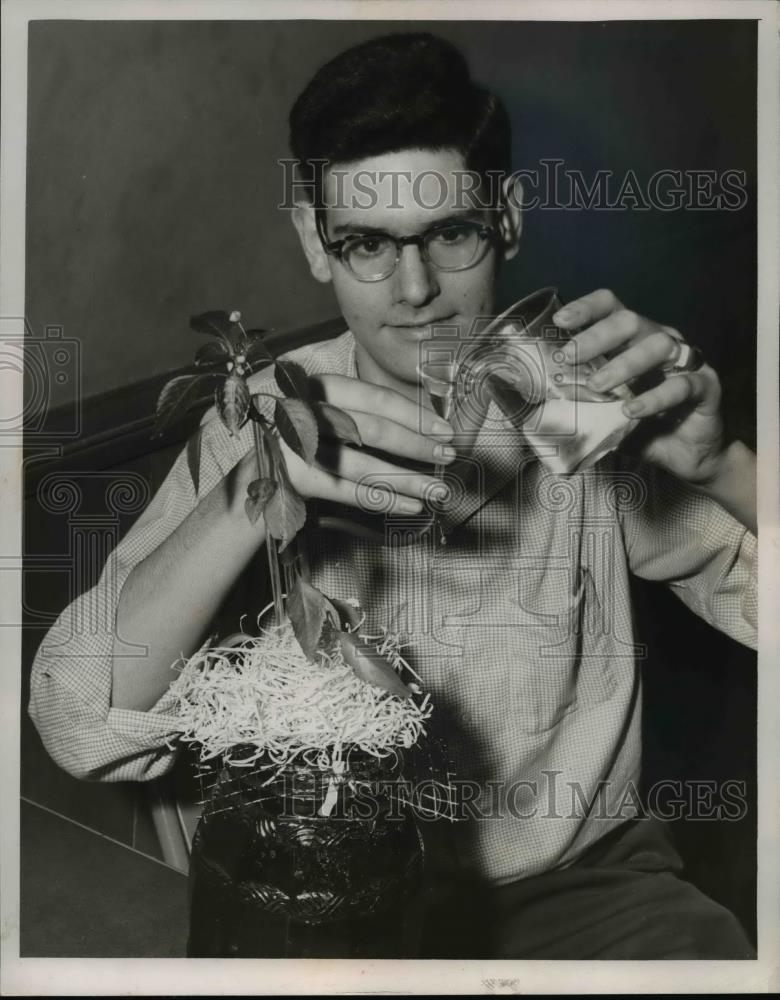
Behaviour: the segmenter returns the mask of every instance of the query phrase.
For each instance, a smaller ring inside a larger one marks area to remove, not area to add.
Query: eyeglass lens
[[[467,268],[475,262],[486,241],[482,233],[482,227],[474,223],[466,222],[438,228],[423,234],[423,245],[426,257],[433,265],[442,270],[458,270]],[[342,251],[342,259],[360,280],[379,280],[390,275],[395,269],[402,247],[394,237],[382,234],[371,234],[366,236],[349,238]]]

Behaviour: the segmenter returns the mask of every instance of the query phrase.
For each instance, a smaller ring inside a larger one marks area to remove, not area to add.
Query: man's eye
[[[472,233],[471,227],[462,225],[453,225],[437,230],[431,234],[430,240],[442,244],[451,245],[460,243],[466,241]]]
[[[361,257],[368,257],[379,256],[387,252],[391,242],[387,238],[379,236],[367,236],[356,240],[351,244],[350,251],[352,254]]]

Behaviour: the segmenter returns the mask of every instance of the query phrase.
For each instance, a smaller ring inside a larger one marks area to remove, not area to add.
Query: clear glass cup
[[[556,473],[567,474],[586,469],[614,450],[638,422],[622,413],[623,403],[633,395],[626,385],[605,393],[588,388],[587,379],[608,361],[602,356],[582,364],[567,362],[562,351],[573,334],[554,325],[552,317],[562,306],[555,288],[544,288],[522,299],[485,326],[446,351],[442,341],[435,342],[419,366],[420,378],[435,410],[463,428],[473,428],[481,426],[493,401],[511,427],[519,431],[543,464]]]

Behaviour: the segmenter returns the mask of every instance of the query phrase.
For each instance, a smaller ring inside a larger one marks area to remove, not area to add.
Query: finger
[[[434,412],[419,404],[425,401],[420,387],[420,400],[413,400],[390,388],[379,386],[343,375],[320,375],[311,377],[311,381],[321,392],[326,401],[345,410],[372,414],[394,422],[420,434],[437,437],[442,440],[451,440],[453,430],[448,423],[438,418]]]
[[[335,480],[343,480],[354,484],[363,483],[366,488],[387,487],[388,491],[416,499],[426,496],[430,490],[441,486],[441,480],[432,475],[407,469],[377,458],[363,451],[342,445],[325,445],[318,453],[318,461],[309,466],[282,441],[281,446],[286,466],[293,485],[305,497],[321,496],[325,499],[335,499],[333,491],[336,486]],[[346,492],[339,485],[338,492],[340,497],[353,495],[355,491],[348,488]],[[322,494],[320,490],[326,490],[328,495]]]
[[[282,451],[288,474],[295,489],[305,498],[317,498],[367,509],[366,493],[369,489],[369,500],[373,500],[375,508],[406,513],[416,513],[422,511],[422,505],[418,496],[409,495],[403,487],[422,495],[429,486],[428,480],[439,481],[432,477],[418,476],[416,483],[414,474],[391,466],[394,475],[383,474],[382,478],[375,478],[359,488],[359,481],[367,478],[367,469],[354,456],[369,459],[357,452],[347,457],[341,467],[344,472],[349,471],[354,478],[348,478],[338,470],[327,468],[318,463],[310,467],[281,441]],[[374,461],[374,467],[388,465]],[[346,453],[352,449],[341,448]]]
[[[312,468],[311,473],[311,484],[315,495],[322,499],[365,510],[376,512],[416,514],[422,512],[423,504],[419,499],[403,494],[380,483],[375,483],[370,486],[337,476],[319,468]]]
[[[599,289],[568,303],[552,317],[554,323],[564,329],[570,329],[593,323],[622,308],[622,304],[612,291],[607,289]]]
[[[712,413],[717,412],[717,401],[713,407],[711,397],[720,395],[717,391],[713,392],[713,387],[706,372],[701,371],[694,373],[683,373],[669,375],[662,384],[625,403],[622,411],[631,417],[646,417],[664,413],[685,403],[698,404],[702,402],[708,403],[706,410]]]
[[[392,491],[414,498],[424,498],[431,490],[441,486],[441,480],[434,476],[423,472],[416,472],[379,459],[359,450],[344,446],[323,449],[323,454],[318,456],[317,468],[331,475],[357,483],[362,483],[367,488],[373,488],[378,484],[385,485]]]
[[[630,310],[619,309],[613,313],[572,337],[563,349],[564,360],[570,364],[583,364],[601,355],[614,350],[637,338],[641,338],[658,329],[656,324]]]
[[[364,445],[382,450],[387,453],[404,457],[409,459],[431,463],[439,462],[447,464],[457,456],[453,447],[418,433],[399,423],[377,415],[353,410],[351,414],[357,425]]]
[[[648,372],[656,370],[676,357],[679,351],[679,343],[663,330],[651,333],[613,358],[587,380],[588,387],[598,391],[607,391]]]

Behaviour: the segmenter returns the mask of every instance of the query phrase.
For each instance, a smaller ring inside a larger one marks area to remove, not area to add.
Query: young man
[[[450,890],[432,900],[425,956],[533,958],[735,958],[754,954],[735,918],[678,877],[680,861],[655,822],[631,821],[624,802],[640,771],[640,677],[634,655],[628,573],[667,581],[694,611],[744,644],[755,645],[753,455],[740,443],[723,440],[718,377],[708,365],[684,365],[691,355],[678,332],[627,310],[609,290],[596,291],[570,304],[555,317],[559,327],[580,330],[570,361],[612,354],[593,388],[605,390],[653,372],[656,384],[633,401],[630,412],[650,428],[640,462],[613,455],[587,474],[558,478],[532,458],[519,435],[477,426],[444,548],[427,532],[412,532],[408,545],[393,544],[392,526],[417,518],[438,466],[453,463],[453,428],[420,403],[418,368],[422,346],[441,326],[461,340],[473,334],[475,321],[492,314],[498,268],[517,252],[521,233],[520,196],[509,173],[509,118],[497,98],[475,85],[460,54],[443,41],[421,34],[382,37],[348,51],[321,69],[291,111],[291,144],[304,176],[321,160],[327,167],[292,216],[315,280],[332,282],[349,331],[332,341],[294,352],[329,400],[353,414],[365,447],[327,443],[313,468],[284,450],[292,482],[313,504],[336,503],[346,515],[364,505],[365,485],[373,482],[389,513],[386,544],[322,529],[311,515],[305,536],[313,582],[330,595],[359,598],[372,626],[394,621],[412,634],[414,663],[436,706],[434,728],[447,739],[454,776],[476,792],[468,820],[454,825],[441,845],[431,836],[430,867]],[[184,454],[134,528],[117,548],[97,589],[79,600],[97,602],[115,629],[58,658],[55,648],[68,638],[70,611],[65,612],[39,650],[33,673],[31,711],[48,749],[62,766],[85,779],[148,780],[170,769],[171,664],[198,646],[232,585],[265,543],[263,521],[251,526],[242,507],[247,484],[254,476],[249,428],[233,439],[213,418],[205,424],[200,493],[195,496]],[[483,182],[464,199],[463,176]],[[268,375],[258,373],[256,387],[269,387]]]

